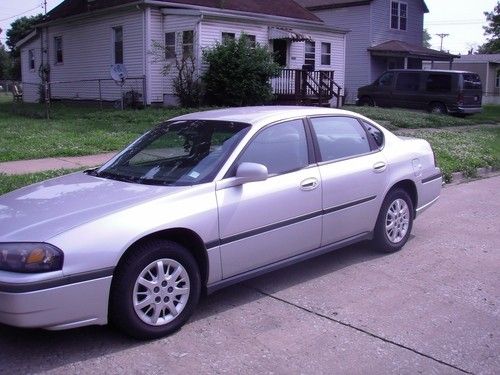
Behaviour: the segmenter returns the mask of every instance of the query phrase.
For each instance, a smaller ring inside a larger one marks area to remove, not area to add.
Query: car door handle
[[[373,167],[374,172],[379,173],[384,172],[387,166],[388,165],[384,162],[378,162],[374,164]]]
[[[301,190],[307,191],[312,190],[313,190],[318,187],[319,184],[317,179],[315,178],[308,178],[304,180],[303,180],[300,185]]]

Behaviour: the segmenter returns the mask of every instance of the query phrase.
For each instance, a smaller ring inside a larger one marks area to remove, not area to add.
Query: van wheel
[[[373,107],[375,104],[372,98],[365,96],[366,97],[362,97],[359,102],[359,106],[368,106]]]
[[[447,112],[447,110],[444,104],[437,102],[433,103],[432,102],[429,106],[429,112],[435,114],[446,114]]]

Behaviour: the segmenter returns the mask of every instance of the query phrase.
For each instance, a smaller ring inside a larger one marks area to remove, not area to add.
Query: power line
[[[19,14],[2,19],[0,19],[0,22],[6,21],[10,19],[18,17],[27,13],[32,12],[32,11],[42,7],[42,5],[40,5],[36,7],[26,11]]]

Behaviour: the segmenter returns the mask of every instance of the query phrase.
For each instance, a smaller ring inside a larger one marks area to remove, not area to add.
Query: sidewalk
[[[87,167],[92,167],[102,165],[114,156],[116,152],[102,154],[85,156],[71,157],[64,157],[16,161],[0,163],[0,174],[16,175],[62,169],[75,169]]]

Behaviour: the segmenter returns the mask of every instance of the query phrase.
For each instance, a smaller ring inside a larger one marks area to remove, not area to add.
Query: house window
[[[321,64],[324,65],[330,65],[331,63],[331,43],[327,43],[323,42],[321,44]]]
[[[500,88],[500,70],[497,70],[496,74],[496,78],[495,83],[496,88]]]
[[[63,53],[62,36],[59,36],[54,38],[54,43],[55,59],[55,63],[58,64],[63,63]]]
[[[314,70],[315,64],[315,42],[313,41],[306,41],[305,44],[305,65],[310,65]]]
[[[117,64],[123,64],[123,29],[120,25],[119,27],[115,27],[113,28],[114,40],[114,63]]]
[[[34,70],[35,68],[35,61],[34,50],[32,49],[28,51],[29,64],[29,68],[30,70]]]
[[[256,44],[256,37],[255,35],[243,34],[242,34],[244,38],[246,38],[249,44],[252,48],[255,48]]]
[[[194,51],[194,34],[193,30],[186,30],[188,31],[183,31],[182,36],[183,53],[182,55],[183,59],[193,57]]]
[[[170,32],[165,34],[165,58],[168,59],[172,59],[176,57],[175,42],[176,37],[176,33],[174,32]]]
[[[402,2],[398,1],[391,1],[391,29],[402,30],[407,30],[407,3]]]
[[[235,40],[235,33],[223,32],[222,33],[222,41],[223,43],[227,41]]]

